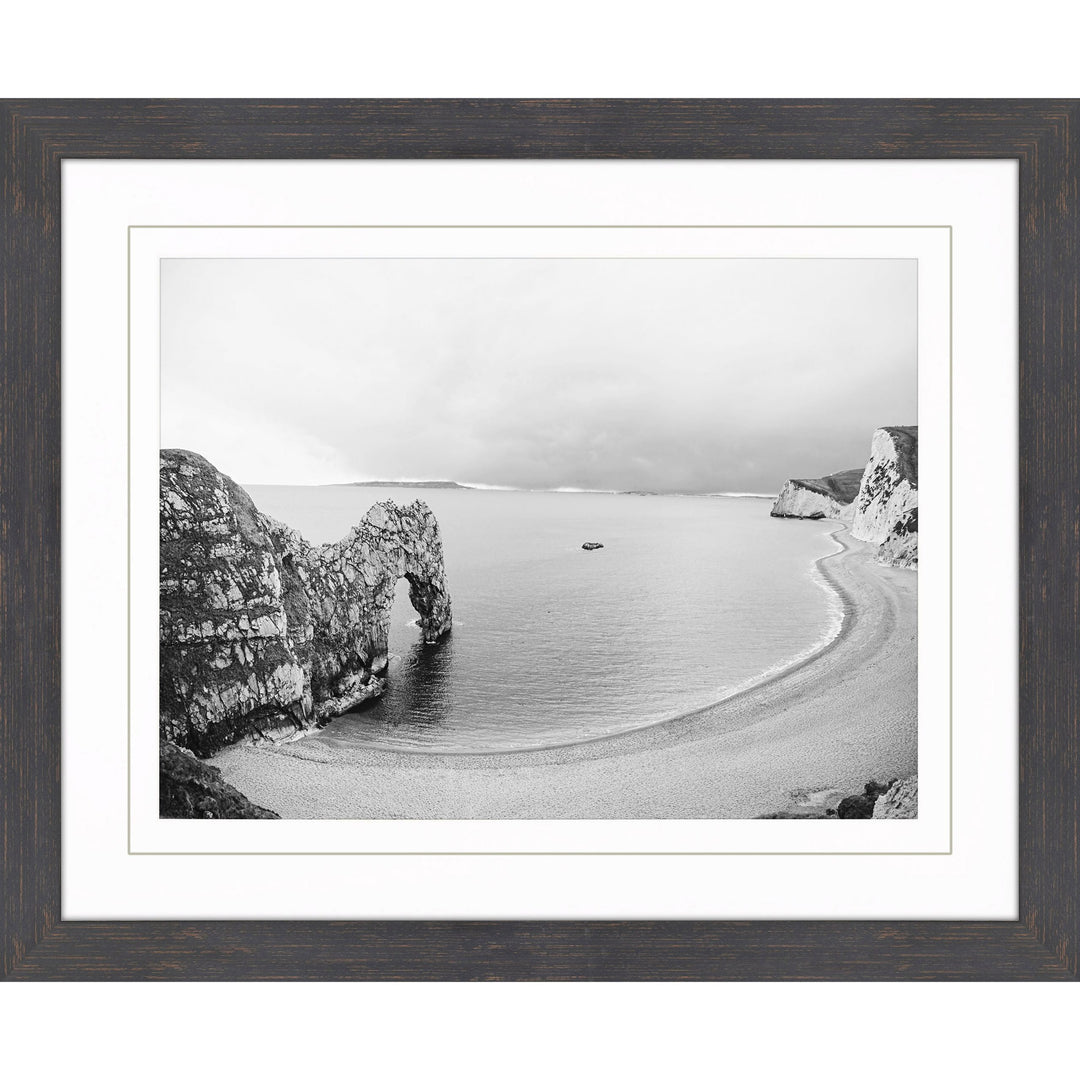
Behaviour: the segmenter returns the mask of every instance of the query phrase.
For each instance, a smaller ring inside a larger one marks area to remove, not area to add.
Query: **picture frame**
[[[1080,554],[1077,400],[1080,351],[1080,217],[1077,200],[1079,102],[1071,100],[414,100],[45,100],[0,102],[3,388],[0,397],[0,509],[4,528],[0,566],[0,878],[2,885],[0,976],[15,980],[912,980],[1075,980],[1080,974],[1080,672],[1077,661],[1075,570]],[[469,158],[474,159],[856,159],[1007,158],[1020,163],[1020,464],[1019,913],[1018,921],[275,921],[65,921],[61,916],[60,453],[61,353],[60,166],[65,157],[229,159]]]

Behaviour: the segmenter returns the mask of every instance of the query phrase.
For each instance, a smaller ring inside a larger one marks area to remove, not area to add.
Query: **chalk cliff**
[[[884,427],[876,430],[872,436],[871,453],[855,502],[851,533],[855,539],[880,544],[885,543],[898,521],[918,505],[918,450],[917,427]]]
[[[885,565],[907,568],[916,567],[918,562],[918,507],[913,507],[901,516],[894,524],[878,550],[877,561]]]
[[[389,618],[398,579],[406,577],[424,641],[433,644],[451,627],[451,602],[446,586],[439,525],[427,505],[418,500],[402,508],[390,501],[375,504],[348,535],[336,543],[312,546],[294,530],[259,512],[246,492],[199,455],[179,449],[161,452],[160,581],[160,737],[204,755],[246,736],[310,727],[382,692],[385,686]]]
[[[878,428],[872,436],[870,459],[865,469],[836,473],[818,480],[792,479],[784,485],[771,511],[773,517],[833,518],[849,522],[854,539],[878,544],[877,561],[890,566],[915,568],[918,563],[918,429],[915,425]]]
[[[789,479],[780,492],[771,510],[771,516],[817,519],[826,518],[850,521],[853,511],[853,502],[858,493],[863,472],[860,468],[835,473],[819,479]]]

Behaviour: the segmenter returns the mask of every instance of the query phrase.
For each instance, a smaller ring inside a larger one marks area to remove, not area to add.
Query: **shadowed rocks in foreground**
[[[784,809],[765,815],[766,819],[797,819],[802,820],[825,819],[913,819],[918,817],[918,777],[912,776],[904,780],[892,779],[884,782],[868,781],[861,792],[837,799],[839,791],[822,791],[815,794],[803,792],[798,801]]]
[[[870,781],[865,785],[863,793],[842,799],[836,809],[836,817],[842,819],[915,819],[918,815],[918,779],[916,775],[903,780],[894,779],[884,783]]]
[[[866,819],[872,817],[876,802],[880,796],[887,792],[892,784],[898,783],[895,779],[884,783],[872,781],[865,784],[863,793],[846,797],[842,799],[836,808],[836,817],[840,819]]]
[[[424,641],[433,644],[451,627],[451,603],[445,580],[439,525],[427,505],[419,500],[403,507],[389,501],[375,504],[344,539],[314,547],[293,530],[258,511],[245,491],[198,454],[180,450],[161,451],[160,582],[160,737],[203,756],[244,737],[294,733],[340,714],[384,690],[388,655],[389,619],[398,579],[406,577]]]
[[[169,742],[161,742],[160,747],[159,772],[159,815],[163,818],[226,818],[277,819],[279,815],[254,804],[235,788],[222,780],[220,770]]]

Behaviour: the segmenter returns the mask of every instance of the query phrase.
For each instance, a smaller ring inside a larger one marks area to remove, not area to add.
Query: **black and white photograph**
[[[527,18],[520,34],[504,19],[411,11],[399,33],[366,16],[295,19],[276,49],[259,19],[106,20],[119,49],[97,49],[53,13],[45,64],[17,20],[11,38],[47,83],[87,54],[101,87],[0,99],[2,303],[0,642],[0,983],[92,986],[99,1011],[28,999],[7,1040],[28,1075],[66,1046],[135,1072],[161,1060],[161,1014],[195,1018],[199,1060],[294,1076],[322,1058],[428,1071],[691,1074],[720,1053],[737,1075],[819,1059],[863,1069],[897,1041],[890,985],[1075,983],[1080,885],[1077,637],[1080,101],[958,76],[964,47],[1011,81],[1025,57],[1057,72],[1033,40],[1058,24],[1026,11],[1003,50],[907,12],[873,36],[863,19],[769,18],[750,30],[727,10],[712,19]],[[997,1069],[1049,1064],[1070,1026],[1040,999],[1037,1025],[1006,999],[969,1008],[953,994],[904,1026],[911,1068],[945,1071],[988,1014],[1009,1017],[1019,1040],[983,1039]],[[288,1015],[313,1019],[314,1038],[264,1037],[277,986],[289,985]],[[249,61],[294,79],[305,64],[342,86],[274,86]],[[654,81],[665,63],[679,78],[650,88],[597,74],[609,59]],[[500,1011],[495,982],[567,984],[514,1002]],[[167,68],[178,41],[182,68],[218,81],[189,97]],[[116,85],[123,53],[141,60],[157,83]],[[421,84],[437,53],[464,86]],[[519,85],[483,85],[483,58],[500,61]],[[862,65],[878,85],[844,85],[844,62]],[[165,1007],[141,985],[195,989]],[[677,82],[698,58],[712,85]],[[475,1002],[439,986],[478,983]],[[555,88],[577,64],[589,81]],[[904,86],[931,71],[941,86]]]
[[[918,560],[918,260],[906,258],[164,258],[161,263],[160,661],[160,813],[163,818],[400,819],[885,819],[918,817],[917,598]]]

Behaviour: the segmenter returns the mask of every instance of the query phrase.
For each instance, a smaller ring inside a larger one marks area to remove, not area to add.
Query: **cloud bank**
[[[172,259],[162,263],[162,444],[196,450],[242,483],[333,483],[372,479],[445,479],[511,487],[775,492],[791,474],[812,476],[864,464],[875,426],[916,423],[917,271],[913,260],[641,259]]]

